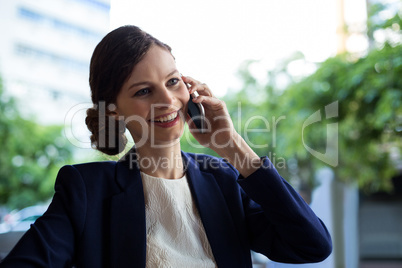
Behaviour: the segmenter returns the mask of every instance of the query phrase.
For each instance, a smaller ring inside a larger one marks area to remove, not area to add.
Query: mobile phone
[[[195,93],[191,94],[188,103],[188,113],[196,126],[200,131],[200,133],[205,133],[205,126],[206,128],[205,119],[205,111],[203,106],[199,103],[195,103],[191,100],[195,97]]]

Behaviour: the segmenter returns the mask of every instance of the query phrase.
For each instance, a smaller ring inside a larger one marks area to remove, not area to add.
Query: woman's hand
[[[222,149],[233,143],[233,139],[238,137],[237,133],[234,127],[225,103],[214,96],[208,86],[190,77],[183,76],[182,78],[185,83],[189,85],[189,93],[191,94],[196,91],[200,95],[192,101],[195,103],[200,103],[204,106],[205,114],[205,133],[201,133],[197,128],[189,116],[187,114],[187,121],[191,133],[200,144],[204,146],[212,149],[215,151]]]
[[[199,96],[192,101],[195,103],[200,103],[204,106],[205,114],[205,133],[201,133],[194,124],[189,115],[187,115],[187,121],[191,133],[200,144],[213,150],[221,156],[228,160],[240,173],[243,177],[247,177],[261,166],[261,161],[257,154],[253,151],[240,135],[236,131],[234,127],[225,103],[214,96],[208,86],[190,77],[182,76],[183,81],[189,85],[189,93],[198,92]]]

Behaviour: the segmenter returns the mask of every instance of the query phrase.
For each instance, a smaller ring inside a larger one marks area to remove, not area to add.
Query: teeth
[[[177,112],[174,113],[169,115],[158,119],[156,120],[153,121],[160,122],[165,122],[170,121],[176,118],[177,116]]]

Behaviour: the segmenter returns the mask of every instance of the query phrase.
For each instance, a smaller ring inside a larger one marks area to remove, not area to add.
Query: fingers
[[[188,76],[182,76],[183,81],[191,86],[189,88],[189,93],[191,94],[197,91],[198,94],[201,95],[213,97],[213,95],[211,91],[208,86],[204,83],[202,83]]]
[[[182,76],[183,81],[191,86],[189,88],[189,93],[191,94],[197,91],[198,95],[196,98],[193,98],[193,102],[196,103],[202,103],[202,104],[213,108],[213,110],[218,110],[224,108],[225,108],[225,103],[221,100],[215,97],[212,93],[208,86],[191,77],[187,76]]]
[[[200,95],[194,99],[193,100],[194,103],[201,103],[205,106],[211,107],[213,111],[214,110],[219,110],[226,107],[224,101],[221,100],[214,97]]]

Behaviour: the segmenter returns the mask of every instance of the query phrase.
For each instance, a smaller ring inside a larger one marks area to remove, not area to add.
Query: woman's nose
[[[158,96],[156,104],[155,102],[156,107],[163,108],[168,108],[174,104],[175,97],[173,93],[168,89],[165,87],[160,90]]]

